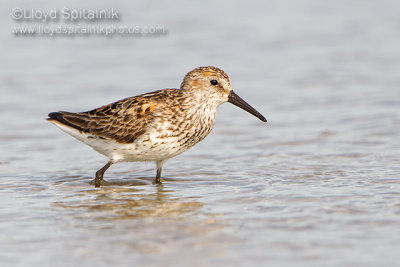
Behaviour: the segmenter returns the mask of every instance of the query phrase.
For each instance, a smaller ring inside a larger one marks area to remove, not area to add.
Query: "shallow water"
[[[177,1],[176,5],[154,2],[143,4],[118,1],[112,5],[91,1],[54,4],[43,0],[34,8],[52,8],[66,6],[88,8],[114,7],[123,14],[122,25],[164,24],[169,33],[165,36],[146,38],[99,37],[51,38],[40,37],[16,38],[10,32],[15,23],[6,13],[2,16],[0,76],[1,89],[0,108],[0,261],[3,266],[95,266],[122,265],[145,266],[155,265],[178,266],[253,266],[257,264],[276,266],[396,266],[400,259],[400,137],[400,44],[399,2],[345,1],[326,2],[302,0],[285,4],[280,1],[266,1],[250,4],[234,4],[226,1],[193,3],[189,6],[183,1]],[[124,163],[112,166],[106,174],[108,185],[95,189],[91,183],[95,171],[105,164],[106,159],[45,121],[47,112],[59,110],[83,111],[126,97],[161,88],[178,87],[185,72],[200,65],[217,65],[229,73],[235,91],[267,117],[267,125],[229,103],[220,107],[216,125],[210,136],[191,150],[167,162],[163,171],[165,182],[161,187],[150,184],[155,172],[153,163]],[[33,6],[29,3],[8,1],[6,8]]]

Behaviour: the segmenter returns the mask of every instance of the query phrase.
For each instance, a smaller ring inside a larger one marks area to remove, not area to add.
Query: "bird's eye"
[[[217,85],[218,83],[218,81],[216,80],[210,80],[210,83],[213,85]]]

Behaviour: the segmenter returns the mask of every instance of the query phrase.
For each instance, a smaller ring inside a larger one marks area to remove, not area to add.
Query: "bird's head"
[[[229,102],[243,109],[265,122],[267,121],[263,115],[262,115],[246,102],[242,99],[232,90],[229,76],[222,70],[218,68],[210,66],[205,67],[199,67],[187,73],[181,85],[181,90],[198,95],[206,101],[215,103],[217,107],[225,102]]]

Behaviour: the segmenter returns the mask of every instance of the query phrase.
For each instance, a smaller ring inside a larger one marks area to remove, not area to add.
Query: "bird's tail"
[[[53,123],[57,124],[61,124],[65,126],[68,126],[83,132],[87,132],[88,130],[88,123],[89,123],[87,114],[67,112],[63,111],[58,111],[60,112],[53,112],[48,114],[49,118],[47,118],[47,120]]]

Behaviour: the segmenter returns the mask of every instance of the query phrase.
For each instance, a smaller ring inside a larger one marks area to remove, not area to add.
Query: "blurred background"
[[[5,1],[1,12],[0,51],[0,203],[0,263],[5,266],[76,266],[135,265],[214,266],[218,265],[247,266],[257,264],[311,266],[394,266],[400,259],[400,188],[399,183],[400,165],[400,5],[398,1],[324,1],[310,0],[288,1],[167,1],[72,1]],[[96,190],[90,183],[96,170],[105,165],[106,159],[45,121],[48,113],[59,110],[84,111],[130,96],[165,88],[179,88],[183,76],[194,67],[210,65],[219,67],[230,75],[234,91],[267,117],[269,123],[265,124],[229,103],[218,109],[216,126],[210,136],[191,150],[167,162],[163,171],[166,181],[161,188],[150,184],[155,172],[153,163],[124,163],[113,166],[106,174],[106,179],[116,183]],[[60,34],[56,36],[14,34],[23,27],[100,26],[135,27],[140,30],[162,28],[159,34],[99,35]],[[64,8],[80,10],[114,9],[121,19],[69,22],[62,18],[44,23],[37,19],[17,19],[15,11],[24,10],[26,16],[52,10],[60,11]]]

